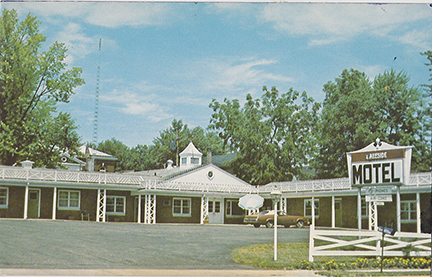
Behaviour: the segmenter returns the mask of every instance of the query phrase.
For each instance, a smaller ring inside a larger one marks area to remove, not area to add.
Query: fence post
[[[313,262],[314,260],[313,256],[314,246],[315,227],[316,226],[311,225],[310,229],[309,244],[309,262]]]

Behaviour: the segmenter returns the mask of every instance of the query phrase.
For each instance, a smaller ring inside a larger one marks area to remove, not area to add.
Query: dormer
[[[200,166],[202,163],[202,153],[197,150],[197,149],[191,141],[188,146],[179,154],[180,158],[180,167],[183,168],[189,168],[197,166]]]

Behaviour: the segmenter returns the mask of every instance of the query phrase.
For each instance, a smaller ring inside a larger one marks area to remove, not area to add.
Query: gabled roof
[[[82,165],[84,165],[87,163],[83,161],[74,156],[72,156],[68,153],[66,152],[61,154],[62,158],[62,163],[70,163],[70,162]],[[65,158],[67,159],[64,159]]]
[[[98,150],[93,149],[84,145],[82,145],[79,149],[80,152],[84,155],[88,155],[91,157],[104,159],[113,160],[117,160],[117,158],[111,155]]]
[[[130,174],[148,177],[152,177],[148,179],[158,179],[163,180],[171,178],[174,176],[178,176],[192,169],[186,169],[178,167],[173,167],[171,168],[158,169],[139,171],[123,173],[126,174]]]
[[[202,156],[202,153],[197,150],[197,149],[191,141],[188,146],[180,153],[180,156],[185,155]]]
[[[231,185],[235,187],[253,188],[253,186],[230,173],[224,170],[213,164],[209,164],[202,166],[193,168],[175,175],[173,176],[168,176],[163,181],[170,182],[197,182],[205,184],[206,183],[210,183]],[[211,171],[212,176],[208,176]]]

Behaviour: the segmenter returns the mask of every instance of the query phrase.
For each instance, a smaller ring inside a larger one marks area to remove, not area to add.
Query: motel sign
[[[347,159],[351,186],[355,187],[389,185],[395,185],[399,186],[404,184],[409,181],[411,155],[412,147],[391,145],[377,140],[377,142],[372,143],[363,149],[347,153]]]
[[[362,188],[366,189],[367,194],[364,199],[369,203],[369,230],[378,229],[378,210],[377,205],[382,205],[386,202],[392,202],[392,197],[391,193],[392,187],[396,187],[396,209],[397,231],[401,231],[401,225],[400,216],[401,212],[400,187],[409,182],[412,151],[412,146],[395,146],[378,140],[359,150],[347,153],[347,159],[349,178],[352,187],[357,187],[357,212],[358,228],[361,232],[361,194]]]

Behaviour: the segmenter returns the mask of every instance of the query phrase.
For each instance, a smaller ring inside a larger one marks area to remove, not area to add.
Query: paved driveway
[[[184,225],[162,224],[151,225],[122,223],[106,223],[67,221],[33,220],[8,220],[2,219],[0,223],[0,268],[49,268],[60,269],[64,268],[75,269],[127,268],[158,269],[254,269],[248,266],[237,264],[231,259],[231,251],[238,247],[254,244],[273,242],[273,229],[259,228],[243,225]],[[278,228],[278,242],[308,242],[309,229],[286,228]]]

